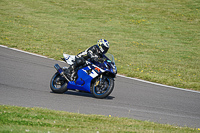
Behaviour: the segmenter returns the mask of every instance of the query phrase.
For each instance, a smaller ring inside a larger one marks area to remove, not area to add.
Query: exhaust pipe
[[[59,73],[59,74],[65,78],[68,82],[70,81],[66,76],[64,73],[64,72],[61,67],[57,64],[55,64],[54,67]]]

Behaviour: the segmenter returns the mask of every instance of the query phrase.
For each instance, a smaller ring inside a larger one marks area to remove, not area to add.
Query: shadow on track
[[[76,91],[71,91],[69,90],[64,93],[62,94],[71,95],[84,97],[95,98],[91,93]],[[104,98],[104,100],[112,100],[116,97],[111,96],[107,96],[109,97]],[[51,91],[50,93],[57,94],[59,93],[55,93]],[[96,97],[96,99],[97,99],[97,98]]]

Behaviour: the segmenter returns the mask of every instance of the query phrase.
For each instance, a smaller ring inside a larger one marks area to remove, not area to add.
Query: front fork
[[[102,81],[103,75],[101,74],[99,78],[99,81],[97,81],[95,86],[101,86],[102,85]]]

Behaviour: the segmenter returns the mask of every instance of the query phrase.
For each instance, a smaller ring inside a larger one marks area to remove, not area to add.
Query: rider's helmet
[[[99,39],[101,40],[98,40],[97,44],[100,50],[103,54],[107,53],[107,52],[109,48],[109,42],[108,41],[104,39]]]

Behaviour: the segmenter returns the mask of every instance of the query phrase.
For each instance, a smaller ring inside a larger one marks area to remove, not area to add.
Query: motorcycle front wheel
[[[56,93],[63,93],[67,91],[68,90],[67,87],[67,82],[65,78],[61,76],[58,72],[56,72],[51,79],[50,83],[50,87],[53,92]]]
[[[104,76],[103,77],[101,82],[103,83],[100,84],[99,78],[96,78],[93,83],[91,87],[91,91],[93,95],[97,98],[104,98],[110,95],[110,94],[113,90],[114,86],[114,79],[110,77]]]

